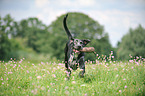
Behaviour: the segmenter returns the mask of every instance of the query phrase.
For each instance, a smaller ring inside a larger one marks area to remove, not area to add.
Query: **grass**
[[[86,73],[84,78],[80,78],[78,75],[80,70],[74,71],[72,73],[70,80],[67,80],[66,77],[64,65],[63,63],[47,62],[38,62],[32,63],[24,59],[17,61],[11,59],[9,62],[1,61],[0,62],[0,96],[34,96],[32,95],[41,96],[141,96],[145,95],[145,61],[142,60],[144,59],[136,60],[131,60],[127,62],[119,62],[115,61],[109,62],[104,61],[96,62],[96,64],[92,64],[91,62],[87,62],[86,65]]]

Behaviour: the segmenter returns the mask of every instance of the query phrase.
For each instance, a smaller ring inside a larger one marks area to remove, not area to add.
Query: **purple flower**
[[[28,69],[27,72],[28,73],[29,73]]]
[[[127,86],[123,87],[126,88],[127,88]]]
[[[56,75],[54,74],[51,75],[55,78],[56,78]]]
[[[13,67],[14,69],[16,67],[16,63]]]

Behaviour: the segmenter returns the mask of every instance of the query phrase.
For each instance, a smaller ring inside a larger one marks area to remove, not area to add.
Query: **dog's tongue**
[[[74,49],[73,50],[75,53],[79,53],[79,51]]]
[[[79,51],[77,50],[74,51],[77,53],[79,53]]]

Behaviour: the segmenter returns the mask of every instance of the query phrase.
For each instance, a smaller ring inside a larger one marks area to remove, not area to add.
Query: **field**
[[[108,61],[106,62],[105,60],[101,61],[97,61],[97,59],[95,64],[92,64],[92,62],[86,62],[86,73],[84,78],[80,78],[78,75],[80,70],[74,71],[72,73],[70,80],[67,80],[64,66],[63,62],[55,61],[57,62],[51,62],[47,61],[47,62],[42,61],[33,63],[24,59],[24,58],[20,60],[13,60],[11,57],[11,60],[7,62],[3,61],[0,61],[0,96],[34,96],[32,95],[41,96],[144,96],[145,94],[145,60],[141,58],[136,59],[123,62],[117,61]]]

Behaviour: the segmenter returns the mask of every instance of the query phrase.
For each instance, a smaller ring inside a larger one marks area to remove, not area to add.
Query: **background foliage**
[[[130,29],[128,34],[127,34],[123,37],[121,42],[120,43],[118,48],[117,55],[119,59],[130,59],[128,58],[132,57],[130,58],[135,57],[135,58],[139,56],[145,57],[145,30],[140,24],[136,29],[132,30],[134,29]]]
[[[33,17],[26,19],[19,21],[20,22],[15,21],[9,14],[2,18],[0,15],[0,58],[1,60],[5,59],[16,58],[18,59],[23,58],[36,59],[41,58],[38,56],[42,56],[51,59],[58,59],[63,60],[64,56],[64,51],[65,43],[66,43],[68,39],[65,30],[64,32],[62,21],[63,23],[63,18],[65,14],[59,17],[48,26],[44,24],[37,18]],[[99,23],[83,13],[71,12],[70,11],[67,21],[68,26],[74,38],[85,39],[90,39],[91,41],[92,42],[87,45],[90,46],[95,47],[96,51],[100,56],[105,56],[103,55],[109,56],[110,52],[113,51],[116,58],[116,51],[117,53],[117,58],[120,59],[128,59],[130,53],[133,57],[136,56],[140,56],[145,57],[145,38],[144,40],[145,34],[145,30],[140,24],[138,28],[134,29],[130,29],[128,34],[127,34],[123,37],[121,42],[118,43],[118,47],[116,48],[112,48],[111,43],[110,45],[108,33],[104,31],[104,26],[99,24]],[[91,53],[87,53],[86,56],[86,60],[95,60],[95,55]]]

